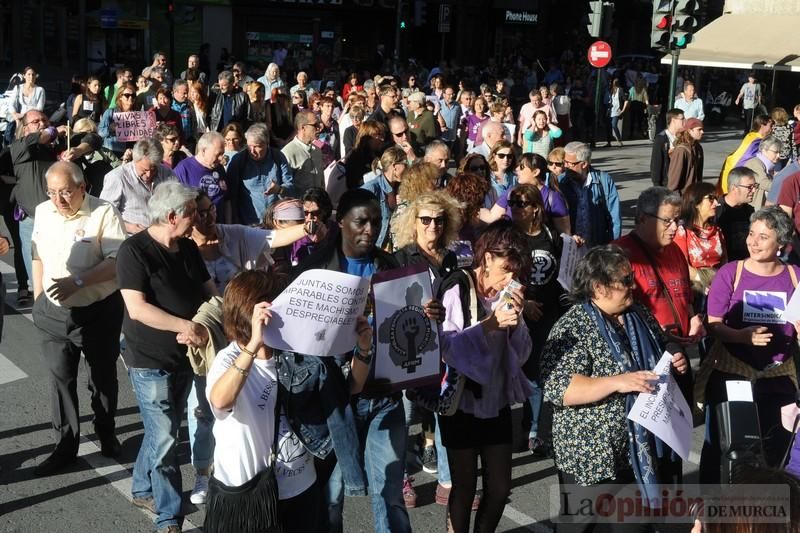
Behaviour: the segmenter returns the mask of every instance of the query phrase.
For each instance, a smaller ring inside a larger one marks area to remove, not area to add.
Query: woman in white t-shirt
[[[279,385],[277,378],[278,372],[273,350],[263,344],[262,329],[271,319],[269,302],[281,292],[283,284],[279,278],[258,269],[237,274],[228,284],[223,297],[223,321],[226,336],[233,342],[218,353],[208,374],[206,392],[215,420],[213,432],[216,441],[213,476],[209,484],[208,504],[204,532],[209,533],[235,531],[246,533],[259,533],[263,531],[308,532],[318,529],[320,497],[313,457],[292,430],[284,411],[276,421]],[[359,352],[370,353],[372,348],[372,330],[365,317],[359,317],[356,324]],[[352,364],[351,383],[365,381],[370,366],[354,357]]]

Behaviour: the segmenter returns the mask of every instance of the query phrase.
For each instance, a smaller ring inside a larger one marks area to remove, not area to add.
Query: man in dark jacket
[[[232,72],[225,70],[218,75],[218,90],[212,90],[210,98],[209,130],[220,132],[231,122],[239,122],[243,127],[247,127],[247,118],[249,114],[249,99],[247,94],[235,87]]]
[[[674,108],[667,111],[666,116],[667,128],[656,135],[653,143],[652,150],[650,168],[652,182],[656,186],[666,186],[668,181],[669,159],[670,152],[675,142],[677,133],[679,133],[683,127],[684,121],[684,112],[680,109]]]
[[[71,149],[67,150],[66,126],[52,127],[46,115],[39,110],[29,110],[23,117],[21,127],[18,137],[10,147],[12,162],[17,183],[12,193],[12,199],[16,201],[24,216],[18,224],[24,262],[29,278],[32,279],[32,265],[31,244],[33,229],[33,217],[36,206],[47,200],[45,174],[51,165],[59,158],[70,161],[75,161],[101,147],[103,142],[97,134],[89,133],[73,136]]]

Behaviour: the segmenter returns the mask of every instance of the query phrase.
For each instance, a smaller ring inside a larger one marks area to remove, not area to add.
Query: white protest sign
[[[572,237],[562,232],[561,236],[563,243],[562,252],[559,267],[558,281],[566,291],[571,291],[573,277],[578,261],[587,254],[587,246],[579,247]]]
[[[277,349],[288,350],[307,355],[331,356],[351,351],[356,347],[357,337],[355,330],[356,318],[363,313],[369,292],[370,279],[332,271],[315,269],[304,272],[295,280],[273,301],[270,309],[272,317],[263,331],[265,345]]]
[[[640,393],[627,417],[650,431],[670,447],[684,460],[688,460],[689,452],[692,444],[693,426],[692,412],[670,371],[672,354],[665,352],[653,370],[659,377],[655,391],[651,393]]]
[[[115,127],[117,141],[122,142],[137,141],[146,138],[152,137],[156,126],[156,120],[155,113],[151,111],[130,111],[128,112],[114,112],[112,115]]]
[[[377,336],[375,363],[375,379],[383,382],[395,389],[415,387],[436,382],[440,379],[441,361],[437,323],[426,316],[423,307],[432,297],[431,277],[427,267],[423,265],[412,266],[379,273],[373,277],[373,291],[375,303],[375,321]]]
[[[783,320],[787,323],[794,323],[800,319],[800,291],[795,289],[782,315]]]

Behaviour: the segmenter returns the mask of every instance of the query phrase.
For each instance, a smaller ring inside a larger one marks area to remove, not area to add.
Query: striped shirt
[[[147,209],[147,202],[151,196],[156,185],[164,181],[177,179],[170,169],[161,164],[158,165],[156,174],[150,184],[145,184],[137,174],[134,162],[130,162],[120,166],[108,173],[105,177],[103,187],[100,198],[114,205],[121,213],[123,221],[127,223],[136,224],[146,227],[150,225],[149,217]]]

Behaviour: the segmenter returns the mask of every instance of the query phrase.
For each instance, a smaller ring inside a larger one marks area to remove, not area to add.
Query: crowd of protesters
[[[28,67],[13,120],[14,138],[2,154],[2,172],[14,185],[2,212],[12,235],[19,306],[31,305],[52,384],[55,450],[35,468],[38,476],[52,475],[76,461],[81,430],[76,380],[81,352],[86,358],[95,432],[103,455],[116,458],[117,357],[123,357],[144,425],[144,437],[133,469],[132,504],[153,512],[157,531],[181,532],[184,490],[177,451],[177,430],[187,418],[194,478],[189,500],[207,507],[205,531],[344,531],[345,496],[370,495],[375,532],[410,532],[408,509],[415,507],[414,462],[437,477],[435,502],[447,508],[441,524],[458,533],[495,531],[503,514],[512,480],[512,406],[525,403],[524,432],[531,454],[554,457],[560,484],[636,483],[646,495],[682,478],[681,460],[650,432],[625,417],[637,393],[654,390],[656,362],[670,352],[672,370],[688,401],[707,405],[709,429],[701,463],[702,480],[718,483],[721,460],[713,406],[725,400],[725,380],[737,378],[753,381],[767,465],[781,467],[791,434],[781,427],[780,408],[793,402],[798,384],[794,364],[798,325],[743,311],[764,291],[787,303],[798,282],[796,229],[800,230],[800,181],[795,136],[784,110],[755,115],[741,147],[728,158],[718,186],[702,181],[702,116],[697,116],[692,83],[687,80],[653,145],[652,186],[639,195],[633,231],[622,236],[621,204],[613,175],[592,165],[590,100],[581,85],[554,65],[539,80],[486,77],[473,86],[438,69],[406,76],[348,74],[343,82],[314,86],[304,71],[288,81],[273,62],[257,77],[240,61],[212,79],[193,55],[179,76],[168,71],[163,53],[140,74],[122,67],[109,87],[89,76],[55,118],[44,114],[45,93]],[[414,264],[427,265],[435,289],[424,313],[441,324],[442,388],[388,392],[375,380],[372,312],[355,322],[357,345],[336,357],[318,357],[265,346],[261,330],[271,320],[270,303],[294,277],[313,268],[364,276]],[[646,110],[654,96],[645,77],[621,75],[607,80],[608,139],[623,144],[618,119],[629,112],[635,136],[645,135]],[[584,252],[568,291],[558,279],[563,246],[574,242]],[[130,111],[149,112],[157,125],[151,134],[131,139],[121,124]],[[686,352],[698,344],[704,358],[694,377]],[[544,402],[553,408],[552,429],[540,423]],[[800,472],[800,455],[791,454],[788,469]],[[423,427],[417,440],[408,434],[417,419]]]

